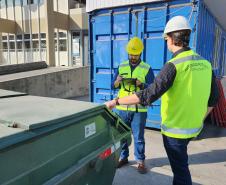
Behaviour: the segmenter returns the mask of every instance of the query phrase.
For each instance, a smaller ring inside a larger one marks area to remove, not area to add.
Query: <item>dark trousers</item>
[[[192,182],[190,173],[188,165],[188,161],[187,146],[191,138],[187,139],[180,139],[168,137],[163,135],[163,141],[166,152],[172,169],[174,177],[173,178],[173,185],[192,185]]]

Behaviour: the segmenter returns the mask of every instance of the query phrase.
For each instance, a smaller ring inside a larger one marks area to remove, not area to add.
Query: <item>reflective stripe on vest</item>
[[[151,67],[146,65],[148,64],[145,65],[142,61],[139,65],[139,67],[144,69],[149,70],[150,68]],[[119,67],[126,67],[130,66],[129,63],[122,63],[122,65],[121,63]]]
[[[126,110],[132,111],[136,111],[136,105],[119,105],[121,106],[116,106],[116,109],[121,110],[128,111]],[[147,112],[147,107],[143,106],[139,104],[137,105],[138,111],[139,112]]]
[[[199,128],[187,129],[170,128],[168,128],[163,124],[162,123],[161,128],[163,132],[168,132],[174,134],[182,134],[189,135],[193,135],[200,132],[202,130],[203,126]]]
[[[188,56],[174,60],[172,63],[176,65],[177,64],[189,61],[190,60],[206,60],[202,57],[197,55],[190,55],[192,56]]]
[[[122,63],[122,65],[121,63],[119,67],[125,67],[129,66],[129,63],[124,64],[126,63]]]

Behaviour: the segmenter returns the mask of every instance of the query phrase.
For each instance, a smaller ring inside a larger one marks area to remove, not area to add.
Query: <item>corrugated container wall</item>
[[[211,61],[214,71],[217,76],[226,76],[226,33],[224,29],[220,26],[202,1],[200,1],[199,4],[198,14],[197,29],[198,29],[196,34],[198,39],[197,42],[196,51],[202,56],[210,61]]]
[[[119,64],[123,61],[128,60],[128,56],[125,50],[125,47],[129,39],[135,36],[142,38],[145,48],[141,58],[150,65],[154,71],[156,76],[166,62],[170,59],[172,54],[168,51],[166,43],[163,39],[162,36],[165,25],[170,18],[178,15],[182,15],[188,18],[193,29],[191,37],[190,47],[204,57],[211,61],[217,75],[225,75],[226,71],[225,67],[226,63],[226,35],[222,28],[217,23],[213,16],[209,12],[202,1],[180,0],[173,0],[175,1],[149,3],[140,5],[131,5],[114,8],[97,10],[90,12],[90,44],[91,82],[91,101],[101,103],[114,98],[117,94],[117,90],[113,89],[111,85],[114,74],[117,69]],[[160,128],[161,119],[160,114],[160,108],[161,100],[158,100],[150,107],[148,112],[147,127]]]

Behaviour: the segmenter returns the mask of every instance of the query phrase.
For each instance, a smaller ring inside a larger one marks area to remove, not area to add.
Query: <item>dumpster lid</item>
[[[78,117],[87,113],[89,113],[97,109],[101,109],[105,106],[92,103],[72,100],[61,99],[51,98],[32,96],[21,96],[17,97],[0,99],[0,123],[1,127],[11,127],[6,129],[1,129],[0,135],[0,139],[8,135],[16,132],[20,132],[26,130],[31,130],[53,124],[57,123],[62,122],[69,119]]]
[[[0,98],[4,98],[11,97],[19,96],[26,95],[26,93],[24,93],[12,91],[0,89]]]

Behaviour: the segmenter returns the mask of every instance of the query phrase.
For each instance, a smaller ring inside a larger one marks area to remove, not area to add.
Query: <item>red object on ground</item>
[[[221,127],[225,127],[226,129],[226,99],[224,95],[224,92],[223,87],[221,83],[221,79],[217,78],[216,80],[219,92],[219,98],[218,102],[216,106],[212,111],[211,114],[211,118],[212,122],[216,124]]]

